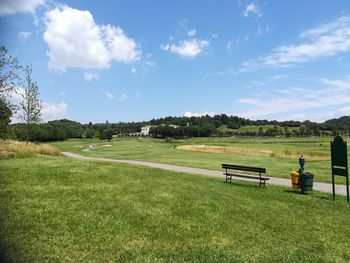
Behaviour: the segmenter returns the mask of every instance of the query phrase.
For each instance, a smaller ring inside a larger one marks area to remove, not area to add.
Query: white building
[[[156,127],[151,125],[147,125],[142,127],[141,128],[141,135],[144,136],[149,136],[150,129],[153,127]]]

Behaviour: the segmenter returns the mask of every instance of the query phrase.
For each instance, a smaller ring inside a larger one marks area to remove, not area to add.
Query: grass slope
[[[9,260],[31,262],[55,261],[70,262],[82,261],[147,262],[345,262],[350,262],[350,249],[348,220],[350,216],[349,207],[341,197],[334,203],[328,194],[314,193],[305,196],[293,193],[287,189],[269,185],[266,189],[259,189],[256,184],[242,183],[224,183],[223,179],[170,172],[154,169],[117,164],[79,161],[61,157],[37,156],[18,159],[0,160],[1,171],[0,182],[0,229],[1,245]]]

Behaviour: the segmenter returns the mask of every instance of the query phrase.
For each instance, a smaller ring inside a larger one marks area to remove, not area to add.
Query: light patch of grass
[[[43,144],[35,144],[31,143],[27,144],[23,142],[14,141],[10,141],[6,140],[7,141],[0,140],[0,159],[10,158],[13,157],[17,154],[27,154],[31,155],[36,154],[44,155],[57,156],[60,154],[60,151],[55,147],[51,145]]]
[[[300,152],[293,152],[287,149],[283,150],[277,151],[258,149],[239,147],[214,146],[207,145],[184,145],[180,146],[177,146],[176,149],[181,150],[199,152],[207,153],[226,154],[249,155],[261,157],[274,157],[292,159],[298,159],[301,154]],[[319,153],[313,153],[308,155],[308,160],[329,160],[330,158],[329,154]]]

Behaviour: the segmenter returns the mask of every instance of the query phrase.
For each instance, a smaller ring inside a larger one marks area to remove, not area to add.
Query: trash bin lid
[[[305,177],[313,178],[314,176],[312,173],[306,172],[304,173],[300,176]]]

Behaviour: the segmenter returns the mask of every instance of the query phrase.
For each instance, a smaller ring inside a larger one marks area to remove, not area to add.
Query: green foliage
[[[86,139],[87,138],[94,138],[95,134],[95,131],[94,130],[90,128],[86,128],[85,131],[84,135]]]
[[[51,121],[47,122],[49,123],[31,125],[29,135],[29,141],[57,141],[64,140],[70,138],[82,138],[84,131],[84,126],[77,122],[64,119],[59,120]],[[27,133],[26,132],[26,124],[15,124],[11,126],[15,133],[17,138],[20,140],[26,140]]]
[[[175,127],[167,125],[161,125],[154,127],[153,126],[150,130],[150,135],[157,138],[164,138],[168,137],[175,138],[179,138],[200,137],[207,137],[212,135],[215,131],[215,127],[211,124],[204,124],[201,126],[185,126]]]
[[[10,104],[8,100],[12,93],[16,92],[16,86],[19,86],[21,82],[20,76],[20,71],[22,67],[19,64],[17,58],[9,54],[6,48],[3,45],[0,49],[0,100],[4,101],[10,108],[14,108],[14,105]]]
[[[10,108],[5,102],[4,100],[0,98],[0,138],[5,138],[7,137],[8,129],[8,124],[10,123],[10,119],[12,115],[12,112]]]
[[[26,139],[27,143],[29,142],[31,125],[41,122],[41,114],[42,104],[39,98],[39,89],[37,85],[32,78],[32,68],[28,66],[25,69],[26,87],[25,85],[24,93],[22,96],[23,100],[20,104],[20,113],[19,117],[26,125]]]
[[[113,136],[113,132],[112,128],[108,127],[109,128],[103,129],[103,130],[99,132],[99,137],[97,137],[101,140],[106,140],[110,141],[111,140]]]

